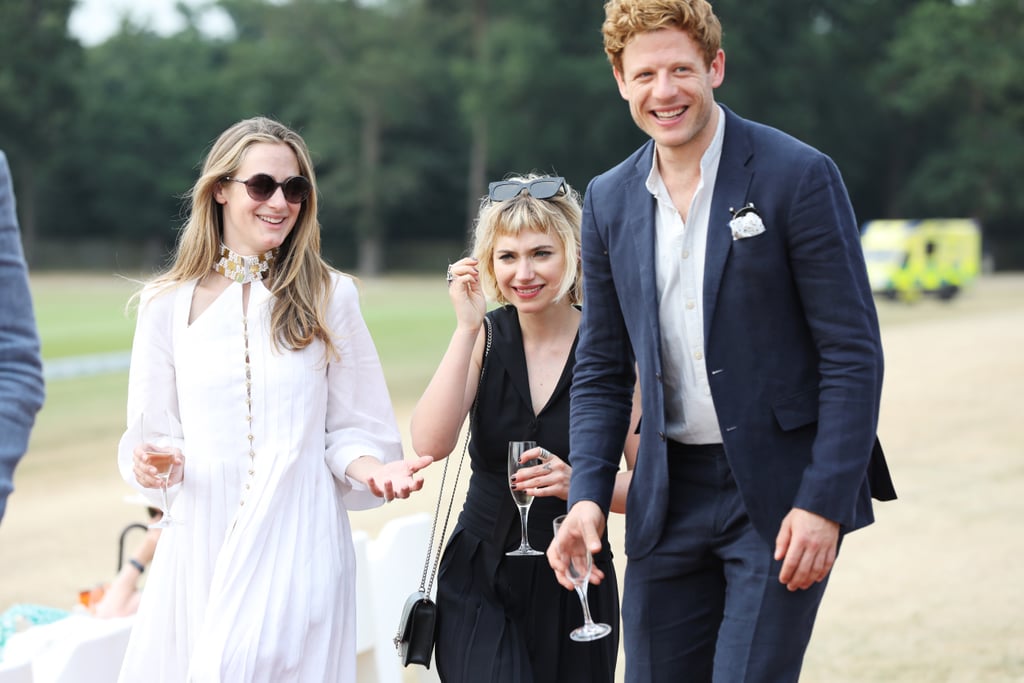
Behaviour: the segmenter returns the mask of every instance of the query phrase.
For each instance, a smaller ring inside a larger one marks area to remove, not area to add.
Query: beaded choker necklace
[[[219,258],[213,265],[213,270],[233,281],[244,284],[249,282],[262,280],[269,271],[271,264],[277,257],[278,249],[274,248],[260,255],[254,256],[243,256],[236,253],[222,243],[220,249]]]

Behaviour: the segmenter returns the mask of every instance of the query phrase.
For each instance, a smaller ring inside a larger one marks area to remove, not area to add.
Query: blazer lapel
[[[732,237],[729,222],[732,218],[731,209],[737,209],[746,203],[747,192],[753,176],[753,153],[744,121],[723,106],[726,120],[722,152],[709,217],[704,276],[704,341],[708,340],[724,268],[732,246]]]
[[[656,252],[655,220],[656,201],[645,185],[652,168],[654,148],[653,141],[648,141],[647,147],[637,161],[634,174],[625,185],[623,195],[629,198],[629,204],[626,208],[627,229],[634,239],[635,259],[632,264],[637,270],[637,277],[641,287],[643,306],[648,308],[652,339],[660,339],[660,329],[658,311],[659,297],[657,287],[655,250]]]

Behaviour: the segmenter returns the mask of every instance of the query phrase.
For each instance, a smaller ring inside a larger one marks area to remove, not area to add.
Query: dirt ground
[[[877,523],[846,538],[807,656],[803,680],[814,683],[1024,681],[1024,445],[1021,397],[1024,371],[1024,274],[985,277],[975,288],[948,304],[924,300],[913,305],[879,302],[886,356],[886,374],[879,431],[901,499],[876,506]],[[112,576],[117,558],[117,535],[126,524],[142,519],[142,509],[123,501],[128,491],[111,463],[116,434],[76,443],[69,440],[65,453],[31,452],[25,458],[53,458],[58,467],[24,466],[16,478],[16,488],[0,531],[0,611],[19,601],[71,608],[79,590]],[[432,511],[439,470],[416,499],[353,515],[353,525],[375,536],[387,520],[421,510]],[[612,524],[612,543],[621,548],[621,518]],[[411,405],[397,405],[400,424],[407,425]]]

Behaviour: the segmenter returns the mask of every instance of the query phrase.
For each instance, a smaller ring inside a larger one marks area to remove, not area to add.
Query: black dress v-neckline
[[[522,332],[517,310],[510,305],[505,308],[511,313],[507,317],[508,330],[515,333],[502,338],[508,343],[500,343],[500,351],[506,358],[505,368],[508,372],[513,384],[532,413],[533,409],[532,393],[530,389],[528,367],[525,356]],[[540,417],[557,401],[561,392],[568,391],[571,384],[575,354],[579,336],[578,330],[569,351],[564,361],[560,375],[555,387],[539,412],[534,413],[534,417]]]

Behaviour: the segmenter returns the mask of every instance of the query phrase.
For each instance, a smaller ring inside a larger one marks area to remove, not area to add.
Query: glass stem
[[[526,549],[529,545],[527,531],[527,523],[529,510],[529,506],[519,506],[521,525],[521,548]]]
[[[161,487],[163,506],[163,511],[164,519],[169,519],[169,507],[167,495],[167,489],[169,477],[169,472],[168,474],[168,478],[163,480]]]
[[[586,584],[574,587],[580,599],[582,607],[585,625],[589,626],[593,624],[593,622],[589,608]]]

